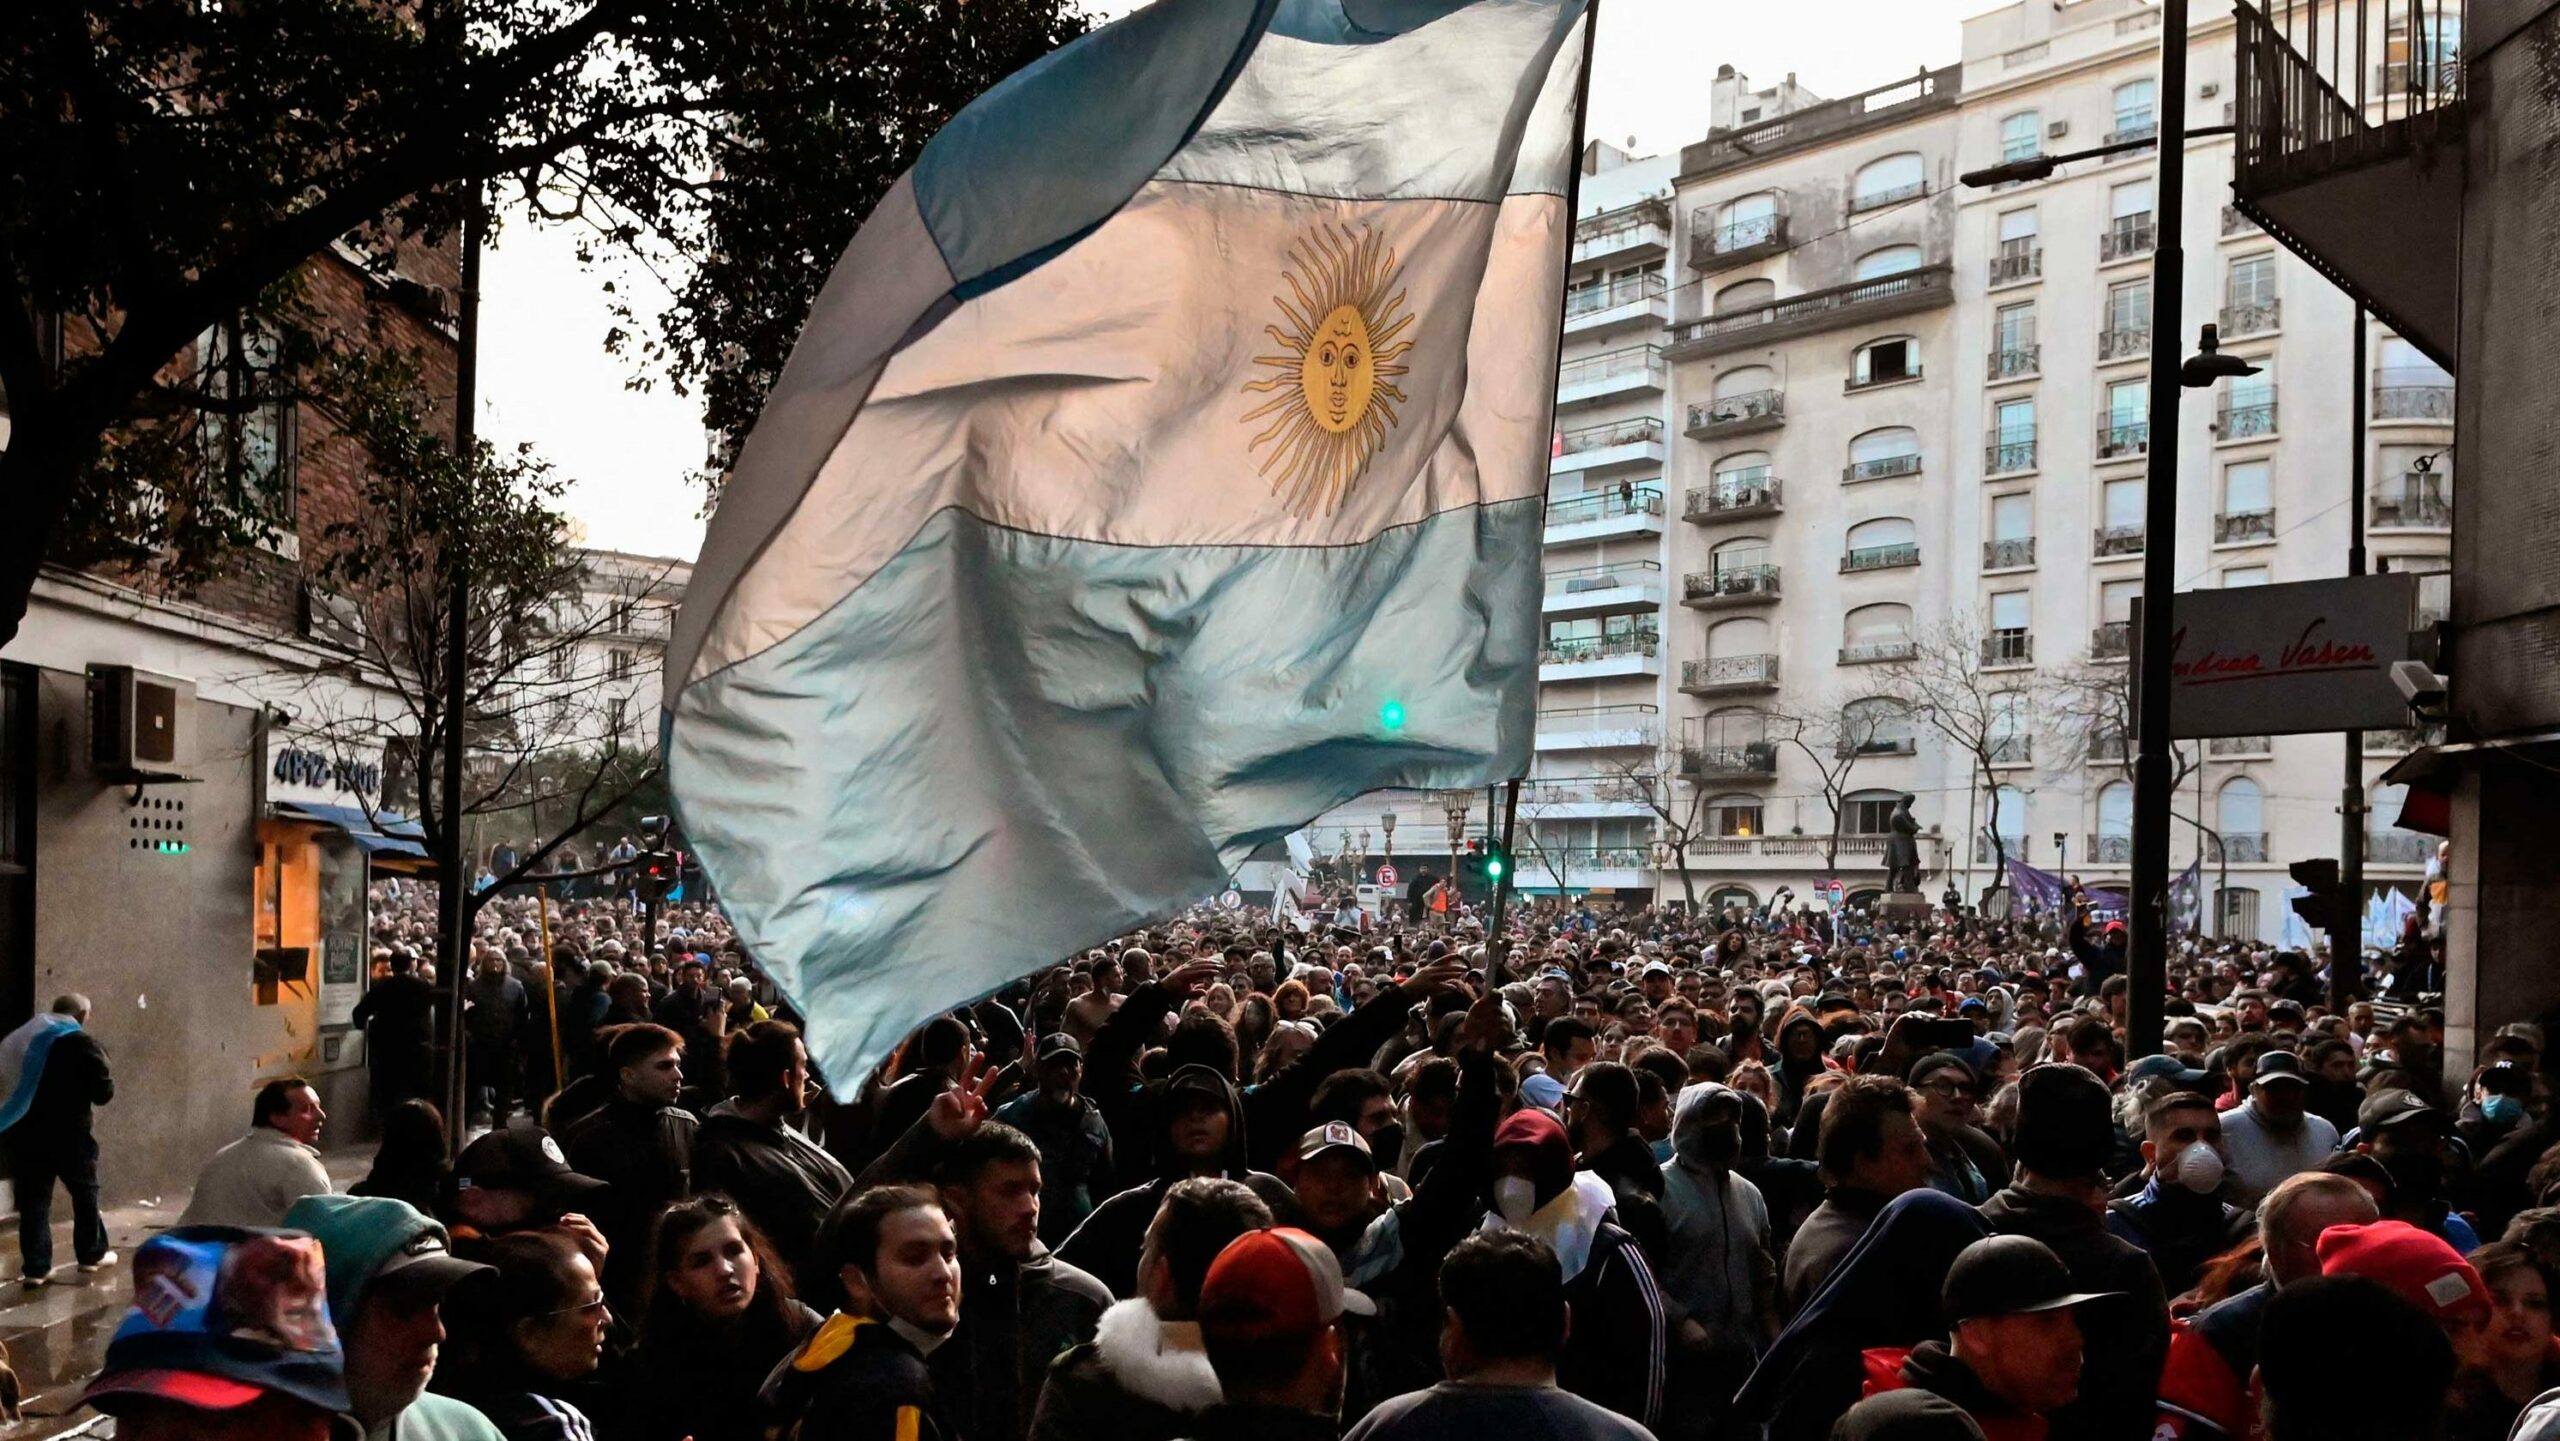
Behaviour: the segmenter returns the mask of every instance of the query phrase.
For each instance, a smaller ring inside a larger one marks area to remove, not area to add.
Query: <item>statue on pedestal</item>
[[[1912,812],[1913,796],[1907,793],[1900,797],[1890,817],[1883,855],[1887,876],[1886,891],[1890,894],[1918,894],[1921,868],[1918,838],[1921,828]]]

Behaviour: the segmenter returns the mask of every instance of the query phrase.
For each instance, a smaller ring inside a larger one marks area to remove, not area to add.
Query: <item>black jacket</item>
[[[1631,1130],[1610,1146],[1583,1158],[1581,1165],[1611,1184],[1618,1223],[1628,1230],[1644,1249],[1648,1261],[1659,1269],[1666,1255],[1667,1227],[1660,1204],[1664,1183],[1660,1164],[1654,1160],[1650,1146]]]
[[[1571,1329],[1558,1365],[1559,1386],[1650,1429],[1660,1426],[1668,1325],[1657,1283],[1634,1236],[1613,1222],[1601,1223],[1583,1269],[1564,1284],[1564,1297],[1577,1324]]]
[[[2168,1312],[2159,1274],[2143,1250],[2107,1231],[2099,1213],[2073,1200],[2036,1194],[2012,1185],[1979,1208],[1996,1233],[2028,1235],[2048,1245],[2063,1262],[2079,1291],[2120,1293],[2085,1305],[2080,1315],[2085,1333],[2107,1341],[2087,1348],[2078,1400],[2052,1414],[2052,1435],[2098,1441],[2147,1441],[2155,1421],[2158,1384],[2168,1349]]]
[[[1926,1341],[1913,1348],[1903,1360],[1900,1373],[1903,1389],[1883,1391],[1858,1403],[1836,1423],[1833,1435],[1836,1441],[1857,1441],[1861,1438],[1896,1434],[1883,1423],[1893,1419],[1942,1413],[1927,1398],[1933,1397],[1964,1412],[1978,1424],[2024,1416],[1994,1395],[1968,1365],[1954,1357],[1943,1342]]]
[[[1183,1435],[1193,1441],[1334,1441],[1341,1429],[1334,1418],[1306,1412],[1267,1407],[1220,1405],[1200,1414]]]
[[[2150,1256],[2165,1295],[2179,1295],[2195,1285],[2208,1262],[2256,1233],[2255,1213],[2224,1202],[2219,1193],[2201,1196],[2173,1183],[2164,1185],[2155,1177],[2137,1194],[2111,1201],[2106,1218],[2107,1231],[2135,1244]]]
[[[1117,1303],[1107,1311],[1094,1339],[1074,1346],[1053,1362],[1041,1389],[1029,1434],[1032,1441],[1173,1441],[1193,1426],[1199,1413],[1218,1403],[1222,1392],[1193,1331],[1191,1346],[1167,1344],[1164,1324],[1141,1297]]]
[[[572,1169],[611,1185],[592,1217],[610,1245],[605,1284],[617,1307],[635,1315],[643,1302],[652,1230],[660,1213],[671,1203],[689,1196],[698,1119],[686,1110],[638,1103],[618,1095],[577,1122],[564,1138],[564,1150]]]
[[[1136,1153],[1164,1158],[1169,1167],[1148,1183],[1125,1190],[1102,1203],[1058,1248],[1058,1257],[1101,1281],[1117,1299],[1135,1295],[1138,1252],[1164,1194],[1182,1176],[1162,1135],[1166,1118],[1160,1108],[1147,1108],[1158,1129]],[[1276,1224],[1295,1225],[1299,1214],[1293,1191],[1279,1178],[1248,1167],[1246,1105],[1232,1084],[1217,1076],[1226,1093],[1230,1122],[1222,1175],[1245,1182],[1271,1207]],[[1203,1066],[1182,1068],[1208,1077],[1217,1074]]]
[[[755,1407],[759,1391],[769,1373],[821,1324],[821,1317],[804,1305],[794,1302],[778,1313],[757,1308],[741,1323],[724,1331],[688,1323],[667,1334],[647,1333],[626,1361],[622,1380],[612,1390],[626,1403],[615,1436],[642,1441],[766,1441]]]
[[[1795,1235],[1785,1254],[1781,1287],[1784,1312],[1789,1318],[1802,1309],[1891,1199],[1874,1192],[1846,1187],[1834,1187]]]
[[[960,1435],[940,1405],[924,1356],[889,1324],[837,1313],[799,1344],[767,1377],[757,1399],[760,1419],[780,1441],[958,1441]]]
[[[832,1299],[835,1288],[833,1268],[819,1265],[814,1246],[820,1224],[852,1188],[852,1177],[839,1162],[795,1128],[785,1125],[769,1126],[738,1113],[733,1102],[723,1102],[702,1118],[694,1143],[693,1184],[696,1193],[718,1192],[730,1196],[776,1247],[799,1282],[805,1300]]]
[[[85,1027],[63,1032],[54,1038],[48,1050],[43,1071],[25,1115],[5,1134],[9,1146],[32,1155],[64,1156],[91,1138],[94,1106],[110,1103],[115,1095],[112,1075],[104,1048]]]

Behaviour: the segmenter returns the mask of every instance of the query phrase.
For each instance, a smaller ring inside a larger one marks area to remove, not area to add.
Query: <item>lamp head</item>
[[[2179,368],[2183,388],[2207,389],[2218,380],[2258,374],[2261,369],[2239,357],[2222,354],[2219,350],[2218,325],[2208,323],[2201,327],[2198,353],[2185,359]]]

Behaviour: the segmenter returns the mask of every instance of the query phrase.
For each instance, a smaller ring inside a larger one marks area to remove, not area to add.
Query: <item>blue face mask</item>
[[[2520,1099],[2510,1095],[2498,1094],[2485,1097],[2481,1103],[2481,1110],[2484,1117],[2492,1123],[2504,1125],[2513,1123],[2522,1119],[2524,1115],[2524,1106]]]

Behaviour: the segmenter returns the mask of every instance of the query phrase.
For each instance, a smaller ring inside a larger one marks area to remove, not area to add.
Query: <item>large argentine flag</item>
[[[809,1020],[816,1059],[848,1085],[925,1018],[1218,890],[1244,854],[1363,790],[1478,785],[1524,772],[1532,748],[1541,530],[1585,0],[1163,0],[1012,77],[951,121],[866,221],[828,282],[724,494],[669,647],[667,764],[683,823],[745,942]]]

